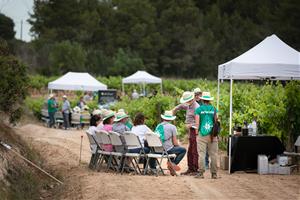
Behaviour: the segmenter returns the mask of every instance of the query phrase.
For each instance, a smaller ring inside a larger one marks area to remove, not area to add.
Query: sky
[[[0,0],[0,12],[9,17],[13,19],[15,26],[14,28],[16,32],[15,36],[17,39],[21,39],[21,21],[23,21],[23,25],[22,38],[23,41],[28,41],[32,40],[32,38],[30,34],[30,30],[31,26],[30,25],[27,21],[28,18],[29,20],[29,13],[33,13],[33,0]]]

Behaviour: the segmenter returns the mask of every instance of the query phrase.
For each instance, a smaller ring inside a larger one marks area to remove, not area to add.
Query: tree
[[[14,23],[12,19],[8,17],[1,13],[0,14],[0,37],[1,37],[6,40],[9,40],[14,39],[15,35],[14,27]]]
[[[0,78],[0,86],[1,84],[0,91],[0,110],[8,115],[11,123],[13,123],[20,118],[22,110],[21,106],[26,96],[28,78],[26,72],[26,66],[21,63],[20,61],[10,54],[6,42],[0,39],[0,71],[1,69]]]
[[[85,51],[80,44],[74,42],[72,43],[69,41],[65,41],[57,43],[52,47],[49,57],[51,67],[50,70],[52,74],[59,74],[63,73],[63,74],[70,71],[76,71],[78,72],[85,71],[86,53]]]

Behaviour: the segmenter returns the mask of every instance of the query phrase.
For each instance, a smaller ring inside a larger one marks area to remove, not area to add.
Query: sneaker
[[[203,173],[200,172],[198,173],[194,176],[194,178],[203,179],[204,179],[204,177]]]
[[[171,162],[167,162],[167,166],[171,166],[175,171],[180,171],[180,167],[177,165]]]
[[[218,178],[216,173],[212,173],[211,178],[213,179],[217,179]]]

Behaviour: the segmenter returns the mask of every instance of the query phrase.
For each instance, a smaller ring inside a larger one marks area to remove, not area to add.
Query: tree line
[[[59,75],[69,71],[87,71],[93,74],[102,76],[117,75],[126,76],[141,68],[158,76],[193,78],[199,77],[212,79],[217,76],[217,65],[225,62],[239,55],[255,45],[266,37],[274,33],[295,49],[300,50],[300,3],[296,0],[254,0],[250,1],[220,0],[82,0],[49,0],[45,1],[35,0],[33,12],[28,22],[32,25],[32,33],[35,39],[29,43],[15,43],[14,50],[18,57],[27,63],[31,72],[47,75]]]

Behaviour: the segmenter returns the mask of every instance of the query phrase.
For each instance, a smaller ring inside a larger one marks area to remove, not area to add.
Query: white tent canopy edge
[[[232,100],[233,84],[233,80],[262,80],[266,79],[275,80],[300,80],[300,53],[283,42],[274,34],[264,39],[262,42],[261,42],[246,52],[242,54],[234,59],[226,63],[222,64],[218,66],[217,110],[219,109],[220,89],[220,80],[230,80],[230,104],[229,135],[232,136]],[[229,148],[229,174],[231,170],[231,148]],[[229,137],[229,147],[231,147],[231,137]]]

